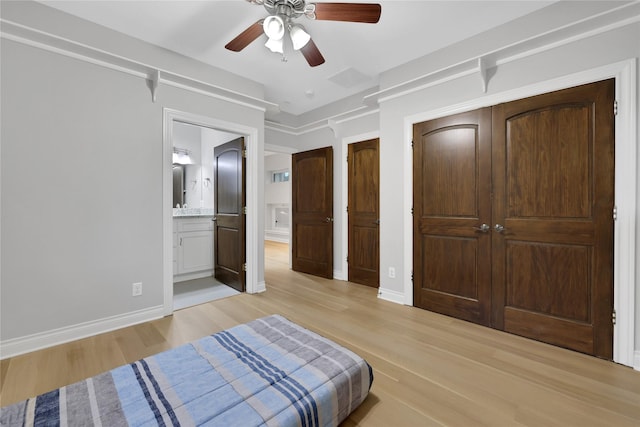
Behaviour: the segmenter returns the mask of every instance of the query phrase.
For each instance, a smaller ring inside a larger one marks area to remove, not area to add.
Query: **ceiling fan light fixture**
[[[283,39],[281,38],[279,39],[269,38],[265,44],[265,46],[271,50],[271,52],[283,54],[284,53],[283,46]]]
[[[289,33],[292,41],[294,50],[299,50],[305,46],[309,41],[311,37],[304,29],[301,25],[292,25],[289,29]]]
[[[285,29],[284,20],[280,16],[276,15],[271,15],[264,19],[263,25],[264,33],[270,38],[268,39],[280,40],[284,37]]]

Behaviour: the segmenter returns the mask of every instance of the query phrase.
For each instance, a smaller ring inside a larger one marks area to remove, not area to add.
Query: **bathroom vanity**
[[[213,275],[213,213],[203,209],[174,209],[173,224],[173,265],[174,283]]]

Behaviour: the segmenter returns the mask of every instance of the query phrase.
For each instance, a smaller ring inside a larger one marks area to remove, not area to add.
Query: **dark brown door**
[[[490,325],[491,289],[491,235],[489,228],[491,217],[490,193],[491,189],[491,109],[487,108],[414,125],[414,305],[433,311],[486,325]]]
[[[375,139],[348,145],[348,281],[374,287],[379,287],[379,139]]]
[[[612,359],[613,257],[614,156],[614,79],[494,106],[493,126],[494,202],[493,225],[504,230],[493,230],[493,323],[499,329],[606,358]]]
[[[333,153],[332,146],[292,155],[292,266],[293,270],[333,279]]]
[[[245,205],[244,153],[244,138],[239,138],[214,148],[215,215],[214,228],[214,252],[215,278],[219,281],[232,287],[241,292],[245,291],[245,272],[243,267],[246,259],[245,218],[243,210]]]
[[[414,125],[414,302],[416,306],[608,359],[613,357],[613,217],[614,195],[614,79],[515,101],[472,112]]]

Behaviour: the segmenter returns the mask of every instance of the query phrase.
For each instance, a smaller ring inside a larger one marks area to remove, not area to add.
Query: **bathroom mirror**
[[[209,187],[210,177],[203,183],[202,176],[202,166],[198,164],[183,165],[179,164],[173,164],[173,202],[172,207],[175,208],[179,205],[181,208],[186,207],[190,207],[195,208],[200,207],[204,191]],[[201,188],[205,185],[205,189]]]

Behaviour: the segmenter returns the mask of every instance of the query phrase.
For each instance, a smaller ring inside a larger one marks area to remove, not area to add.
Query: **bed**
[[[0,426],[58,425],[147,426],[163,425],[250,426],[336,426],[365,400],[373,380],[372,368],[362,358],[345,348],[278,315],[273,315],[252,321],[78,382],[0,409]]]

